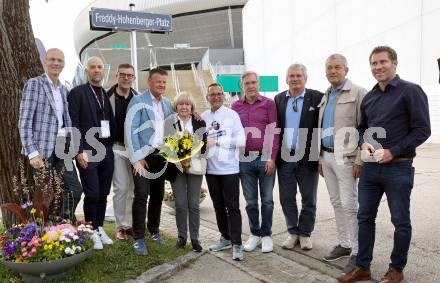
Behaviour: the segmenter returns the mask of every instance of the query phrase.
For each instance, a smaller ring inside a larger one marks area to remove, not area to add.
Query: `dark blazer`
[[[86,132],[93,127],[99,127],[101,126],[98,120],[95,104],[95,98],[90,86],[87,82],[86,84],[80,85],[71,90],[68,96],[69,112],[72,122],[72,126],[78,129],[81,133],[81,137],[78,154],[87,149],[88,150],[93,149],[92,145],[88,144],[85,139]],[[109,119],[110,129],[110,136],[109,140],[112,145],[115,133],[115,120],[113,111],[111,109],[110,102],[108,96],[103,88],[104,95],[103,96],[105,107],[108,107],[110,115]],[[97,133],[94,137],[98,137]]]
[[[318,131],[313,129],[318,129],[319,108],[318,106],[324,93],[311,89],[305,89],[304,103],[303,104],[299,128],[304,128],[308,129],[306,141],[299,137],[299,145],[301,148],[305,146],[305,153],[303,158],[299,162],[305,162],[311,170],[317,170],[319,154],[318,145]],[[283,139],[285,124],[285,116],[288,98],[287,95],[287,91],[283,91],[275,96],[274,100],[276,105],[277,111],[278,124],[281,130],[281,149],[278,154],[277,163],[281,162],[281,152],[284,151],[290,152],[290,148],[288,148]]]

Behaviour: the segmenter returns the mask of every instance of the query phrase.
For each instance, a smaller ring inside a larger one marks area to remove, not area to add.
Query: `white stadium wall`
[[[324,62],[327,56],[333,53],[340,53],[347,57],[349,68],[349,78],[355,83],[371,89],[375,82],[371,74],[368,62],[368,57],[372,49],[378,45],[389,45],[398,52],[398,74],[404,79],[420,84],[427,94],[429,100],[432,131],[432,135],[428,142],[440,144],[440,95],[439,72],[437,61],[440,56],[440,0],[372,0],[368,1],[358,0],[335,0],[331,1],[317,0],[249,0],[243,11],[243,40],[246,68],[257,72],[261,75],[277,75],[279,79],[279,90],[286,90],[285,71],[292,62],[302,62],[308,69],[308,80],[307,87],[323,91],[329,86],[325,77]]]

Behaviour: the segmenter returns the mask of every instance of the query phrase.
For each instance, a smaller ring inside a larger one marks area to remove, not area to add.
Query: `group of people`
[[[247,71],[241,77],[242,96],[229,107],[224,106],[225,94],[221,85],[214,83],[208,86],[206,97],[211,109],[197,114],[194,98],[188,93],[178,94],[172,102],[164,96],[168,72],[158,68],[149,70],[148,90],[139,95],[131,87],[136,75],[131,64],[120,64],[116,76],[118,83],[107,91],[101,87],[105,67],[99,57],[91,57],[86,64],[88,83],[73,88],[69,94],[58,78],[64,66],[64,54],[58,49],[49,49],[45,59],[46,73],[27,82],[23,91],[19,124],[24,153],[35,170],[42,168],[45,160],[48,165],[57,169],[70,166],[73,160],[57,158],[55,143],[59,136],[72,134],[71,142],[84,193],[84,219],[91,222],[95,230],[93,237],[95,250],[113,242],[102,229],[108,195],[113,182],[114,191],[113,204],[116,222],[116,240],[126,240],[132,235],[134,252],[143,255],[148,253],[145,237],[146,229],[154,241],[165,244],[159,230],[165,179],[170,181],[175,198],[178,234],[176,248],[185,248],[189,231],[190,241],[194,251],[203,251],[199,239],[200,214],[199,209],[200,186],[205,175],[221,238],[208,248],[215,252],[232,248],[232,259],[243,260],[244,251],[251,252],[260,246],[263,253],[273,252],[272,221],[274,204],[273,191],[277,171],[280,200],[286,223],[288,235],[281,248],[292,249],[297,245],[304,250],[313,249],[311,235],[315,226],[317,191],[319,173],[324,178],[336,219],[337,244],[323,259],[330,262],[348,256],[349,261],[338,281],[353,282],[371,278],[370,266],[375,238],[375,220],[381,198],[385,192],[395,231],[390,267],[380,283],[401,282],[411,239],[410,196],[414,181],[414,168],[412,164],[416,148],[430,136],[430,123],[427,97],[419,85],[401,79],[396,73],[397,53],[389,46],[378,46],[372,50],[369,59],[371,71],[377,83],[369,92],[347,79],[348,67],[346,58],[340,54],[331,54],[325,62],[325,70],[330,86],[324,93],[306,87],[307,69],[303,64],[295,63],[288,67],[286,74],[287,90],[277,94],[273,100],[260,94],[260,84],[257,72]],[[169,164],[159,153],[165,137],[183,131],[198,136],[205,144],[197,154],[176,164]],[[242,243],[242,218],[239,205],[241,182],[251,234],[246,242]],[[81,193],[75,170],[64,172],[66,191]],[[300,211],[296,199],[298,189],[301,196]],[[79,133],[79,138],[74,138],[75,128]]]

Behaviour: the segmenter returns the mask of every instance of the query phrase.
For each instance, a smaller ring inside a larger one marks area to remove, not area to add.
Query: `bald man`
[[[56,144],[65,147],[66,140],[64,128],[71,126],[71,120],[68,112],[67,99],[68,89],[59,81],[59,76],[64,67],[64,54],[60,49],[52,48],[47,51],[44,62],[45,70],[45,74],[29,79],[24,86],[20,107],[19,122],[19,130],[22,146],[22,154],[26,155],[29,159],[30,164],[36,173],[45,166],[56,169],[59,173],[64,170],[63,177],[65,192],[62,214],[64,218],[74,220],[74,213],[78,202],[80,201],[82,189],[76,171],[73,167],[65,168],[65,162],[61,157],[56,155],[55,150]],[[72,165],[71,157],[67,162]]]
[[[103,228],[107,199],[110,190],[114,166],[114,157],[112,148],[115,134],[115,120],[108,96],[101,85],[104,74],[104,65],[101,59],[97,57],[91,57],[86,64],[86,71],[88,78],[88,82],[72,89],[68,97],[69,107],[69,111],[72,122],[72,126],[78,129],[81,134],[79,141],[79,149],[76,158],[78,168],[85,196],[84,201],[84,213],[86,221],[91,222],[95,231],[92,237],[94,244],[94,249],[103,249],[103,244],[111,245],[114,242],[108,237]]]

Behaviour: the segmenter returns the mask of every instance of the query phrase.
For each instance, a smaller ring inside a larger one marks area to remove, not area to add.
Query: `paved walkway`
[[[199,258],[193,264],[169,278],[166,282],[255,282],[338,282],[333,277],[318,270],[292,260],[279,254],[280,249],[278,248],[272,253],[263,254],[258,247],[254,252],[249,253],[245,253],[245,261],[239,262],[232,260],[232,251],[228,250],[216,253],[211,252]],[[204,248],[217,241],[219,237],[216,227],[212,227],[214,223],[201,219],[200,235],[201,243]],[[174,210],[164,206],[162,213],[161,224],[161,229],[172,235],[176,235],[177,233],[175,222]],[[329,267],[324,267],[325,270],[334,274],[340,273],[331,272],[333,268]],[[247,239],[247,235],[243,234],[243,240]],[[294,256],[295,252],[289,251],[285,251],[293,254]],[[322,262],[317,264],[325,266]]]
[[[254,282],[258,281],[273,282],[334,282],[340,271],[346,263],[346,259],[340,260],[327,264],[321,260],[332,248],[336,243],[336,232],[333,208],[331,206],[324,180],[320,177],[318,189],[317,215],[315,229],[312,235],[313,250],[305,252],[298,249],[291,251],[282,250],[280,246],[287,235],[285,222],[279,201],[278,186],[274,187],[274,197],[273,236],[275,247],[274,253],[266,255],[257,250],[251,253],[245,253],[245,261],[237,262],[231,260],[231,251],[221,252],[217,254],[209,253],[201,257],[193,264],[171,277],[168,282],[226,282],[233,281]],[[405,282],[420,282],[429,283],[440,282],[440,241],[438,237],[440,233],[440,208],[438,204],[440,197],[440,144],[427,144],[417,150],[418,155],[414,162],[416,170],[415,182],[412,194],[411,209],[413,236],[409,254],[408,263],[405,269]],[[386,198],[383,198],[378,214],[376,232],[376,242],[374,252],[374,258],[371,266],[373,278],[378,280],[387,270],[393,242],[394,229],[391,223]],[[201,217],[200,238],[204,249],[219,239],[217,229],[212,202],[208,196],[201,205]],[[164,206],[162,217],[161,229],[172,235],[177,235],[173,210]],[[240,205],[243,221],[243,241],[246,241],[249,230],[244,198],[241,194]]]

